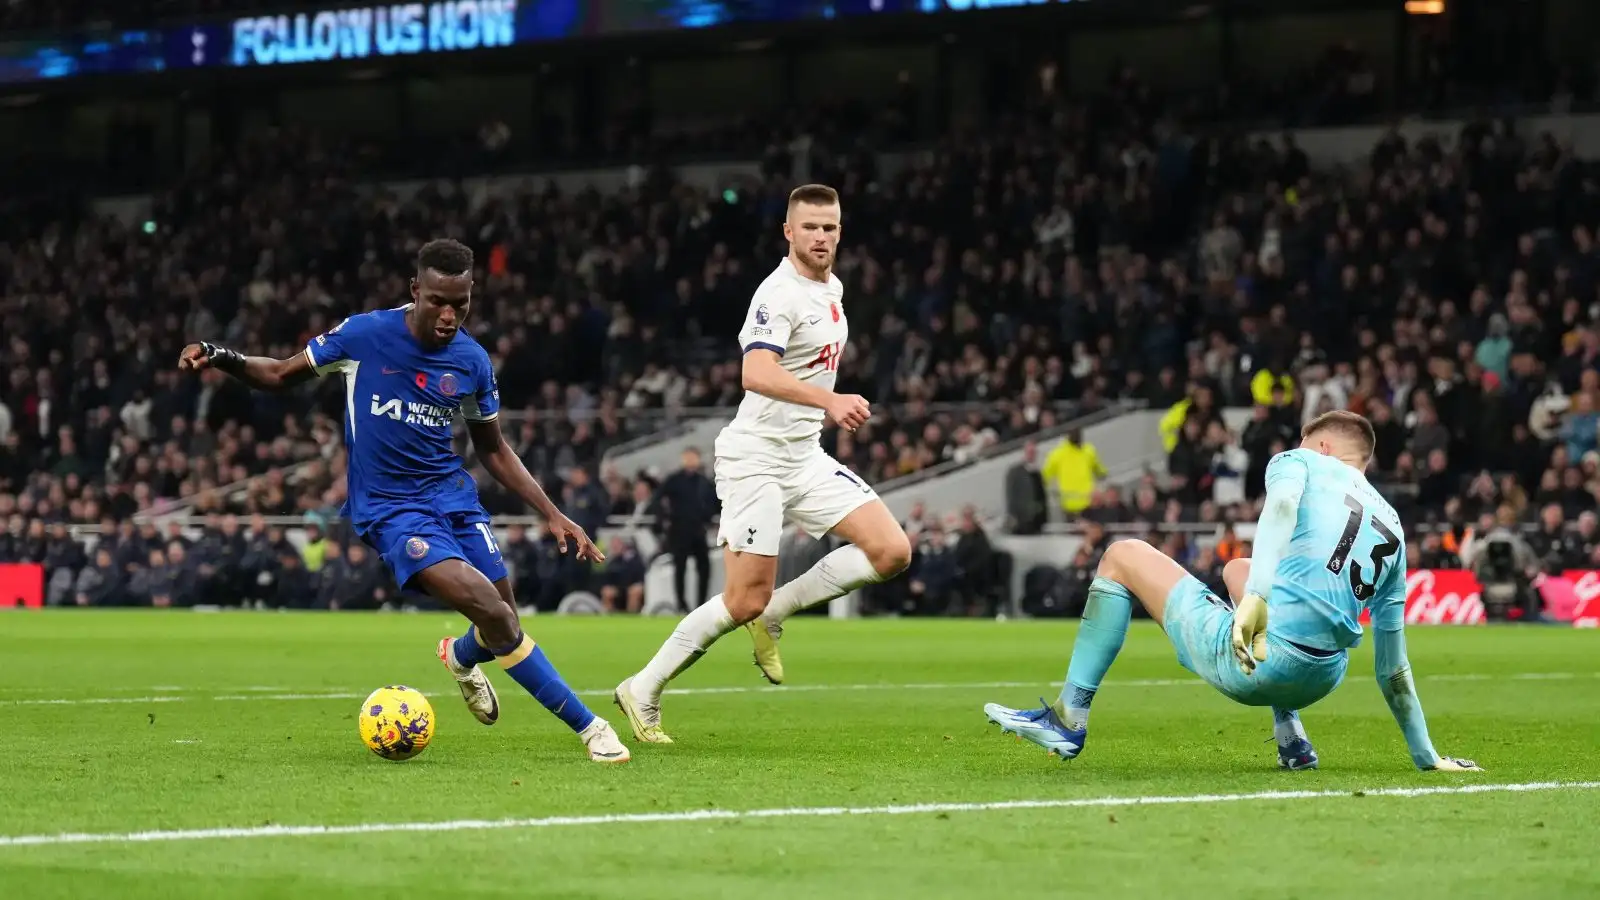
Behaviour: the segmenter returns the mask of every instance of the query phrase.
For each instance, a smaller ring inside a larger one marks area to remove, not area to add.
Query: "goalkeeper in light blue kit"
[[[1366,606],[1376,635],[1376,678],[1419,770],[1482,771],[1471,761],[1440,756],[1432,746],[1407,658],[1403,628],[1407,570],[1403,531],[1396,512],[1363,477],[1376,442],[1372,425],[1361,415],[1337,410],[1320,416],[1303,428],[1301,447],[1275,455],[1266,472],[1266,501],[1256,530],[1253,559],[1229,562],[1223,576],[1233,601],[1218,597],[1175,562],[1142,540],[1119,541],[1106,550],[1092,584],[1063,689],[1055,702],[1028,711],[986,704],[989,721],[1068,760],[1079,755],[1085,745],[1090,706],[1126,635],[1135,597],[1165,629],[1182,665],[1240,704],[1272,707],[1280,767],[1291,769],[1317,768],[1318,759],[1297,713],[1332,692],[1345,674],[1349,650],[1363,638],[1358,616]]]

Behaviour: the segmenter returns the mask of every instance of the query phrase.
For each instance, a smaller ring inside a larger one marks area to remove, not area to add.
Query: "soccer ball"
[[[364,744],[379,756],[392,761],[404,761],[420,754],[431,742],[435,728],[433,711],[427,698],[414,689],[399,684],[376,689],[363,703],[359,717],[359,733]]]

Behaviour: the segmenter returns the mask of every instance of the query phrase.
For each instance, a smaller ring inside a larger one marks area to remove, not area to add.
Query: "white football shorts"
[[[851,512],[878,498],[873,488],[811,441],[795,442],[773,441],[739,435],[724,435],[717,439],[715,461],[715,486],[722,506],[718,542],[736,551],[777,557],[785,522],[796,524],[814,539],[820,539]]]

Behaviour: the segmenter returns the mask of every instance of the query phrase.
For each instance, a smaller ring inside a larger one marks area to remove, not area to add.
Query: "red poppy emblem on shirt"
[[[829,303],[833,321],[837,323],[840,321],[841,316],[839,308],[836,303]]]
[[[415,376],[415,384],[420,389],[426,389],[427,383],[427,374],[418,372]]]

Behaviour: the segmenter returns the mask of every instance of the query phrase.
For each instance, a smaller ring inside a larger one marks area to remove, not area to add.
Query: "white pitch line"
[[[680,696],[758,694],[776,697],[796,693],[898,690],[919,691],[1059,688],[1060,682],[992,681],[984,682],[896,684],[892,683],[806,684],[782,686],[734,686],[670,689],[665,693]],[[159,695],[127,697],[0,699],[0,706],[68,706],[215,701],[219,702],[337,700],[364,699],[369,693],[341,691],[309,692],[233,693],[202,696]],[[1464,673],[1420,676],[1422,681],[1481,681],[1570,680],[1584,678],[1600,678],[1600,672],[1535,672],[1500,675]],[[1195,677],[1172,679],[1146,679],[1106,680],[1105,686],[1135,688],[1168,687],[1200,687],[1206,684]],[[614,689],[588,689],[574,692],[583,697],[610,697]],[[235,688],[244,691],[261,690],[257,688]]]
[[[1099,807],[1158,806],[1370,797],[1414,797],[1548,791],[1580,791],[1600,788],[1600,781],[1585,781],[1336,790],[1268,791],[1255,793],[1135,796],[981,802],[948,802],[860,807],[798,807],[749,810],[715,809],[660,813],[644,813],[485,820],[478,819],[338,825],[288,825],[110,833],[70,833],[0,836],[0,847],[171,842],[221,839],[358,835],[404,832],[436,832],[521,829],[765,819],[905,815]]]
[[[38,699],[0,700],[0,706],[29,706],[33,705],[52,706],[96,705],[119,704],[187,702],[196,698],[173,695],[139,697],[56,699]]]
[[[968,689],[1039,688],[1039,682],[996,682],[892,684],[888,683],[793,685],[783,687],[761,686],[740,686],[670,689],[665,693],[673,695],[765,694],[775,696],[791,693],[850,691],[907,690],[931,691]],[[267,694],[234,693],[197,697],[166,695],[156,696],[101,698],[0,699],[0,706],[65,706],[91,704],[125,704],[197,701],[289,701],[363,699],[370,693],[332,691]],[[1154,679],[1150,680],[1108,681],[1107,684],[1134,687],[1176,686],[1202,685],[1201,681],[1184,679]],[[614,689],[589,689],[574,692],[585,697],[610,697]]]

